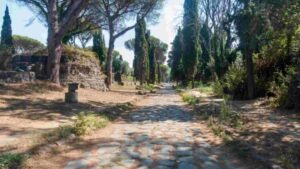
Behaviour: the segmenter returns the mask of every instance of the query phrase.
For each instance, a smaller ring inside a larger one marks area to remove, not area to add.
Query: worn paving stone
[[[182,162],[184,163],[181,163],[179,164],[178,169],[198,169],[197,166],[196,166],[193,164]]]
[[[88,166],[88,162],[85,160],[76,160],[78,161],[73,161],[69,162],[65,168],[66,169],[79,169],[86,168]]]
[[[203,168],[206,169],[221,169],[219,165],[211,161],[206,161],[205,163],[204,161]]]
[[[199,168],[208,169],[221,169],[213,155],[219,155],[211,150],[211,145],[206,142],[206,138],[202,134],[202,130],[197,127],[197,123],[192,121],[194,118],[179,107],[183,105],[179,96],[172,90],[163,90],[155,95],[147,97],[136,104],[141,104],[139,110],[130,113],[128,120],[131,121],[127,123],[116,124],[108,137],[111,142],[99,144],[96,150],[97,169],[131,169],[135,168],[140,169],[195,169]],[[69,162],[65,169],[87,169],[89,161],[94,161],[95,150],[84,154],[82,160],[73,161]],[[195,144],[201,147],[195,150],[193,148]]]
[[[178,147],[176,151],[176,155],[179,156],[189,156],[193,154],[192,149],[191,147]]]
[[[187,163],[194,164],[195,162],[194,158],[191,156],[187,157],[182,157],[178,159],[179,164],[180,163],[184,163],[182,162]]]

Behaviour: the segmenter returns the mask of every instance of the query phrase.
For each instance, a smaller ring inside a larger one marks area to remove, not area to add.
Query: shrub
[[[212,90],[215,95],[221,97],[223,97],[224,93],[224,88],[223,90],[222,82],[218,79],[213,83],[212,84]]]
[[[87,113],[81,112],[77,117],[74,126],[74,133],[79,136],[89,134],[91,131],[105,127],[108,124],[109,120],[106,116],[101,114],[97,114],[93,112],[89,112]]]
[[[7,153],[9,154],[4,154],[0,155],[0,168],[3,169],[17,168],[23,163],[26,158],[26,156],[22,154],[15,154]]]
[[[223,88],[225,89],[226,93],[227,93],[231,95],[235,98],[243,99],[247,97],[247,85],[246,81],[247,75],[245,67],[241,59],[237,59],[229,68],[227,72],[224,76]]]
[[[295,67],[292,66],[287,68],[286,69],[283,73],[282,71],[274,73],[274,78],[270,86],[269,92],[274,94],[275,96],[271,101],[271,105],[274,107],[280,107],[284,105],[287,101],[288,97],[288,94],[289,86],[293,80],[293,78],[297,72]]]
[[[225,100],[221,105],[220,113],[219,118],[222,122],[227,124],[233,127],[237,128],[241,128],[243,126],[243,122],[241,117],[238,113],[233,111],[232,109],[228,104],[226,100],[225,98]]]
[[[182,100],[190,105],[195,105],[199,103],[200,102],[199,98],[198,98],[187,93],[181,93]]]

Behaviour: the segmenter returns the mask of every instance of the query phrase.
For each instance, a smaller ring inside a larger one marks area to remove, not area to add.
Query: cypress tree
[[[182,62],[183,50],[183,37],[181,28],[179,28],[177,32],[177,34],[173,42],[173,45],[171,53],[171,73],[171,78],[175,80],[176,80],[177,83],[179,80],[183,80],[183,75],[184,75]]]
[[[148,48],[148,44],[146,36],[146,24],[144,19],[141,19],[137,18],[137,25],[135,31],[136,35],[135,40],[135,58],[134,62],[135,66],[135,75],[142,85],[148,80],[149,74],[149,63]]]
[[[183,50],[184,48],[183,57],[183,62],[185,74],[187,82],[192,82],[192,87],[194,87],[194,84],[195,76],[197,72],[197,68],[199,61],[199,59],[198,59],[202,52],[201,49],[199,37],[200,31],[200,27],[198,10],[199,0],[185,0],[184,4],[184,8],[183,29]]]
[[[202,79],[203,79],[207,80],[211,75],[211,73],[209,69],[208,64],[211,58],[211,36],[208,24],[208,22],[206,22],[202,27],[200,33],[200,37],[201,43],[202,53],[200,56],[200,68],[199,72],[201,77],[202,75]]]
[[[100,65],[104,65],[103,64],[106,60],[106,55],[107,51],[106,53],[105,41],[102,31],[102,29],[100,29],[94,33],[93,38],[93,49],[92,49],[97,55],[99,59],[100,63]]]
[[[149,51],[149,70],[150,68],[149,82],[152,84],[154,84],[156,80],[156,58],[155,54],[156,50],[155,46],[150,42]]]
[[[0,41],[1,46],[6,48],[10,49],[12,53],[14,53],[14,49],[13,42],[12,33],[11,20],[9,12],[8,6],[6,6],[5,14],[3,18],[3,22],[1,34],[1,43]]]

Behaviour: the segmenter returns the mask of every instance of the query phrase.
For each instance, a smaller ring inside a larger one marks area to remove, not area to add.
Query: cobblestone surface
[[[193,117],[184,111],[181,99],[174,91],[167,87],[154,95],[150,96],[145,99],[138,102],[136,105],[142,107],[137,111],[132,113],[125,124],[119,124],[114,130],[109,137],[115,141],[99,144],[96,154],[96,160],[87,155],[80,159],[68,162],[66,169],[131,169],[135,168],[140,169],[207,169],[236,168],[222,158],[223,157],[214,158],[211,150],[211,145],[201,137],[201,128],[198,128],[196,122],[193,121]]]

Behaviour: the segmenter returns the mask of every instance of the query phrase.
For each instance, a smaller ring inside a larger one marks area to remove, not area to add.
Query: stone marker
[[[78,103],[78,92],[75,91],[79,89],[78,88],[79,84],[77,83],[70,83],[72,84],[68,84],[68,93],[65,94],[65,102],[68,103]]]

